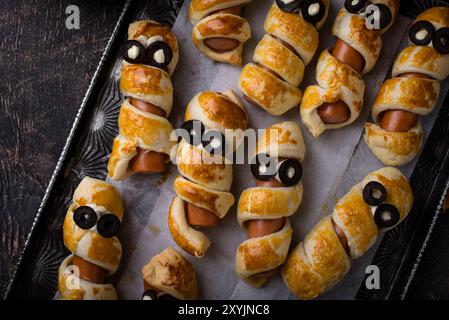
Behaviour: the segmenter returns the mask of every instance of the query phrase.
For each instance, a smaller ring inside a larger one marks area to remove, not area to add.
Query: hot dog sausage
[[[72,264],[77,267],[78,267],[79,271],[79,277],[84,280],[90,282],[99,284],[103,284],[105,282],[105,278],[107,273],[105,269],[104,269],[99,266],[89,262],[74,254]]]
[[[406,111],[402,110],[398,110],[389,110],[382,112],[379,116],[379,123],[380,127],[387,131],[394,132],[406,132],[417,124],[418,119],[417,115],[411,112]]]
[[[332,219],[332,223],[335,231],[343,247],[348,255],[350,255],[350,249],[349,247],[347,238],[343,231],[342,232],[341,228],[337,226],[333,220]]]
[[[393,109],[382,112],[379,116],[379,123],[380,127],[387,131],[394,132],[407,132],[417,124],[418,120],[418,116],[414,113],[402,110]],[[404,73],[399,75],[399,77],[410,77],[419,78],[432,79],[433,78],[425,74],[417,73],[410,72],[408,73]]]
[[[350,118],[351,112],[347,104],[340,100],[330,103],[323,103],[319,108],[318,106],[317,112],[321,119],[325,124],[336,124],[346,122]]]
[[[345,102],[340,100],[330,103],[325,103],[319,107],[317,111],[319,116],[325,124],[337,124],[346,122],[350,117],[351,113],[349,108]],[[364,67],[365,61],[363,57],[360,53],[345,42],[338,38],[332,51],[332,55],[341,62],[349,66],[357,72],[360,73]]]
[[[219,217],[212,212],[206,209],[197,206],[191,203],[186,203],[186,215],[188,224],[195,227],[214,227],[218,225],[220,221]]]
[[[214,51],[218,53],[222,53],[234,50],[240,43],[238,40],[224,37],[213,37],[204,40],[204,44]],[[240,16],[242,9],[240,5],[216,11],[211,14],[217,13],[232,14]],[[206,25],[207,27],[212,29],[217,28],[222,28],[222,22],[218,20],[210,20]]]
[[[129,165],[129,170],[134,172],[145,173],[161,173],[165,171],[165,166],[167,158],[166,154],[153,151],[147,151],[143,149],[138,147],[137,150],[137,154],[134,158],[130,160]],[[164,110],[150,103],[142,101],[138,99],[130,98],[130,103],[141,110],[147,112],[163,117],[167,116]]]
[[[130,103],[137,108],[138,108],[143,111],[151,113],[162,117],[166,117],[166,114],[164,110],[152,104],[138,99],[132,98],[130,98]]]
[[[248,227],[247,234],[249,238],[259,237],[271,234],[277,232],[283,228],[285,222],[283,217],[278,219],[265,220],[261,219],[248,221]],[[281,265],[279,267],[259,273],[252,275],[255,277],[262,277],[264,278],[273,276],[280,272]]]
[[[222,37],[212,37],[214,38],[209,38],[204,40],[205,45],[216,52],[221,53],[231,51],[236,48],[239,44],[239,41],[235,39],[228,38]]]
[[[248,239],[249,238],[259,237],[271,234],[281,230],[284,225],[284,218],[277,219],[273,219],[269,220],[260,219],[252,220],[248,221],[247,230]],[[286,187],[282,183],[277,180],[273,178],[267,181],[264,181],[256,179],[256,187],[267,187],[271,188]],[[286,158],[279,157],[278,161],[286,160]]]
[[[277,219],[272,219],[268,220],[260,219],[252,220],[248,221],[247,226],[247,234],[248,238],[260,237],[271,234],[277,232],[283,228],[285,223],[285,218],[279,218]],[[276,179],[272,179],[268,181],[256,180],[256,186],[261,187],[270,187],[274,188],[279,187],[283,187],[285,186]],[[264,277],[262,278],[270,277],[280,272],[280,265],[279,267],[263,272],[253,275],[253,277]],[[279,158],[280,161],[284,158]]]
[[[363,56],[355,49],[345,42],[337,38],[335,45],[332,51],[332,55],[341,62],[349,66],[357,72],[360,73],[365,65],[365,61]]]
[[[274,219],[266,220],[262,219],[250,220],[248,224],[247,234],[249,238],[261,237],[267,235],[277,232],[283,228],[284,224],[284,218]]]
[[[129,169],[134,172],[147,173],[160,173],[165,172],[166,166],[166,161],[168,156],[166,154],[153,151],[147,151],[138,147],[136,156],[130,160],[129,165]]]

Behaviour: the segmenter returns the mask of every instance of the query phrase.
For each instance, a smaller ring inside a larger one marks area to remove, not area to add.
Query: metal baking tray
[[[184,0],[128,0],[125,4],[74,121],[73,125],[39,208],[5,296],[8,299],[52,299],[57,291],[57,271],[62,260],[69,254],[62,241],[62,224],[74,190],[85,175],[103,179],[107,176],[107,163],[113,139],[118,132],[117,119],[122,98],[118,85],[118,67],[119,49],[126,36],[128,25],[131,21],[144,18],[153,19],[172,26]],[[443,104],[419,159],[410,179],[415,196],[415,201],[413,209],[406,221],[385,234],[375,255],[372,264],[378,265],[381,272],[379,289],[367,290],[363,281],[354,299],[396,299],[449,297],[449,290],[440,279],[449,278],[449,257],[438,261],[447,265],[433,272],[430,281],[425,278],[425,272],[438,256],[444,246],[438,239],[449,241],[444,235],[444,225],[447,217],[440,214],[449,183],[449,95],[446,93]],[[402,0],[401,14],[413,17],[425,7],[431,5],[448,5],[449,0]]]

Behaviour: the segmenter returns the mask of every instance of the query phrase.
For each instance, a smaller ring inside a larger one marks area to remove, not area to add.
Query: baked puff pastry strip
[[[174,180],[174,189],[176,194],[169,208],[168,221],[169,230],[174,240],[182,249],[200,259],[204,255],[211,243],[207,236],[198,229],[216,226],[227,213],[234,202],[234,197],[230,192],[232,181],[232,166],[225,158],[226,152],[236,150],[235,144],[241,143],[243,131],[247,128],[248,120],[246,112],[241,102],[234,92],[228,91],[222,94],[216,92],[207,91],[198,93],[187,105],[181,137],[175,157],[180,175]],[[232,142],[233,148],[228,146]]]
[[[119,230],[124,213],[124,208],[122,200],[116,189],[111,185],[101,180],[85,177],[74,192],[72,203],[69,207],[63,225],[63,236],[64,244],[71,253],[62,263],[58,272],[58,286],[61,299],[100,300],[118,299],[114,287],[110,284],[105,283],[105,277],[116,272],[120,263],[122,252],[120,241],[116,236]]]
[[[121,180],[135,173],[159,173],[164,171],[171,151],[175,144],[170,138],[173,128],[167,118],[171,112],[173,101],[173,88],[170,76],[176,67],[179,57],[179,47],[175,36],[168,27],[151,20],[142,20],[130,24],[128,31],[128,40],[122,48],[123,63],[121,71],[120,88],[125,98],[121,106],[118,123],[119,127],[119,134],[114,140],[112,150],[108,164],[108,175],[114,180]]]
[[[142,274],[144,285],[144,292],[142,296],[142,300],[168,300],[177,299],[181,300],[192,299],[197,299],[198,295],[198,290],[197,277],[194,269],[191,263],[181,254],[171,247],[169,247],[152,257],[150,261],[142,268]]]
[[[285,283],[295,296],[301,299],[313,299],[330,289],[344,277],[350,269],[351,259],[355,259],[366,253],[375,242],[380,232],[394,228],[409,214],[413,204],[413,194],[407,178],[396,168],[386,167],[369,174],[338,201],[334,208],[332,215],[324,217],[318,224],[309,231],[304,240],[290,252],[282,271],[282,276]]]
[[[253,57],[253,63],[246,64],[240,75],[239,86],[246,99],[253,104],[262,108],[272,115],[280,115],[299,105],[302,97],[302,92],[298,87],[302,81],[305,67],[312,59],[318,46],[319,37],[318,30],[327,18],[329,7],[329,0],[303,1],[293,1],[277,0],[272,6],[267,15],[264,25],[265,34],[256,47]]]
[[[255,287],[260,287],[267,281],[269,277],[277,273],[287,256],[292,236],[292,229],[288,217],[296,212],[302,200],[303,190],[301,181],[302,171],[301,162],[304,158],[305,147],[303,137],[299,126],[293,122],[283,122],[270,126],[259,139],[255,152],[255,160],[251,165],[251,171],[256,180],[256,187],[247,189],[242,192],[238,205],[237,218],[239,225],[247,230],[248,239],[239,245],[236,252],[236,272],[239,277]]]
[[[395,0],[369,1],[363,0],[345,1],[345,7],[340,10],[334,23],[332,33],[338,38],[332,50],[327,49],[320,55],[316,71],[317,85],[313,85],[306,88],[300,107],[300,115],[303,122],[315,138],[327,130],[344,127],[355,121],[359,116],[362,109],[365,85],[361,75],[370,71],[378,59],[382,45],[381,35],[391,26],[398,12],[399,1]],[[369,12],[375,9],[380,11],[380,19],[378,28],[369,28],[370,18]]]
[[[193,25],[192,38],[195,47],[209,58],[215,61],[228,63],[234,65],[242,65],[243,46],[251,37],[251,30],[250,25],[246,19],[241,16],[242,8],[252,0],[192,0],[189,9],[189,16],[190,20]]]
[[[438,100],[440,89],[440,82],[449,76],[449,7],[434,7],[423,12],[416,18],[409,32],[409,46],[401,51],[394,62],[392,73],[393,78],[384,82],[379,91],[372,108],[372,118],[375,123],[365,123],[365,132],[364,139],[374,155],[386,165],[401,166],[411,161],[418,153],[421,147],[423,139],[423,130],[418,117],[426,115],[433,111]]]

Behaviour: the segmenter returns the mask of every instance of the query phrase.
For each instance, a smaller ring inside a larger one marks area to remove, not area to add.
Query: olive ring
[[[98,219],[97,226],[98,233],[105,238],[109,238],[114,236],[119,232],[120,228],[120,221],[118,217],[116,215],[112,214],[104,214]]]
[[[449,28],[445,27],[438,30],[435,33],[433,41],[433,47],[441,54],[448,54],[449,52]]]
[[[381,228],[388,228],[392,227],[398,223],[400,219],[400,215],[398,210],[394,205],[390,204],[382,204],[377,207],[377,208],[374,214],[374,220],[377,226]]]
[[[366,185],[363,190],[363,196],[364,200],[368,205],[373,206],[377,206],[384,202],[386,198],[387,194],[387,192],[384,186],[380,183],[376,181],[372,181],[367,184]]]
[[[409,38],[412,43],[416,45],[423,46],[425,46],[429,44],[435,36],[435,28],[430,22],[426,21],[418,21],[417,23],[413,24],[409,31]],[[421,31],[425,32],[425,36],[423,37],[419,36]]]
[[[90,229],[96,225],[97,221],[97,215],[95,211],[95,210],[88,206],[81,206],[77,208],[76,208],[74,212],[73,218],[75,223],[79,228],[87,230]]]

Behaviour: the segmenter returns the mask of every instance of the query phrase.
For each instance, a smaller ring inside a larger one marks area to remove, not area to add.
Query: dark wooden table
[[[2,197],[0,204],[0,296],[2,296],[10,279],[11,271],[14,267],[27,237],[39,205],[64,144],[74,118],[124,4],[125,0],[103,0],[99,1],[75,0],[35,0],[31,1],[3,0],[0,4],[0,75],[0,189]],[[66,7],[70,5],[78,5],[80,12],[80,30],[66,28]]]

